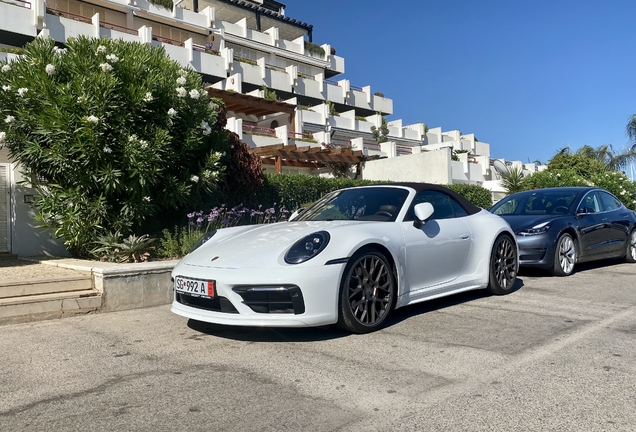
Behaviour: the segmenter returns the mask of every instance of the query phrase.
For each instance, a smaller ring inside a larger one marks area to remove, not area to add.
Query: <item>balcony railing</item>
[[[363,144],[363,148],[367,150],[377,151],[381,151],[381,147],[380,144],[374,142],[370,142],[364,141]]]
[[[120,25],[101,21],[100,23],[100,27],[125,33],[137,36],[139,34],[138,30],[137,30],[130,28],[125,27]]]
[[[324,82],[325,83],[336,86],[338,86],[338,82],[331,80],[329,80],[325,79]]]
[[[47,7],[46,11],[54,15],[74,20],[89,24],[93,24],[91,18],[80,15],[74,14],[69,12],[48,7]]]
[[[249,125],[243,124],[242,129],[244,133],[256,135],[260,135],[276,137],[276,132],[274,129],[261,127],[252,125]]]
[[[181,47],[184,47],[184,42],[164,37],[156,35],[152,35],[152,39],[160,42],[170,44]]]
[[[304,79],[315,80],[317,79],[313,76],[298,72],[298,77],[299,77]]]
[[[316,141],[311,133],[288,132],[288,138],[292,140],[297,140],[310,142],[317,143],[317,139]]]
[[[352,85],[350,85],[350,89],[353,90],[354,90],[358,91],[363,92],[363,89],[360,87]]]
[[[350,140],[339,139],[335,138],[331,138],[330,143],[331,147],[351,147],[352,145]]]
[[[286,69],[281,67],[276,66],[269,64],[265,64],[265,67],[271,70],[273,70],[284,73],[287,73]]]
[[[5,3],[11,4],[16,6],[23,7],[29,9],[33,8],[32,7],[30,2],[22,0],[8,0],[10,1],[5,1]]]
[[[412,147],[404,146],[396,146],[396,153],[399,155],[407,155],[412,154]]]
[[[193,44],[192,46],[194,51],[202,52],[218,56],[220,56],[220,52],[216,50],[209,48],[206,46],[201,45],[197,44]]]

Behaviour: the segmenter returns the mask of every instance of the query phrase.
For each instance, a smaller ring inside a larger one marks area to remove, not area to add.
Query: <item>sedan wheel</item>
[[[497,239],[491,252],[490,267],[488,291],[493,294],[500,295],[509,293],[512,289],[516,280],[516,276],[518,267],[518,257],[517,248],[510,236],[506,235],[502,235]]]
[[[340,292],[340,310],[338,324],[349,331],[357,333],[365,333],[373,331],[380,327],[391,311],[395,292],[395,281],[392,268],[383,254],[375,251],[367,251],[355,255],[351,259],[345,270]]]
[[[636,229],[634,229],[631,233],[628,239],[627,244],[626,250],[625,261],[628,262],[632,263],[636,262]]]
[[[568,234],[564,234],[558,239],[555,254],[553,268],[553,274],[559,276],[568,276],[572,274],[574,270],[574,266],[576,262],[576,247],[573,238]]]

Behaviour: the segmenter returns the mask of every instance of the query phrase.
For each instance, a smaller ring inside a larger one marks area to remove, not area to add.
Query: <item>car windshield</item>
[[[408,196],[408,190],[394,187],[363,187],[336,191],[326,195],[300,214],[294,221],[317,221],[340,220],[376,221],[394,221]]]
[[[558,191],[545,189],[533,191],[532,193],[514,194],[506,197],[493,206],[490,211],[495,214],[500,215],[557,215],[568,214],[573,205],[578,194],[576,191]]]

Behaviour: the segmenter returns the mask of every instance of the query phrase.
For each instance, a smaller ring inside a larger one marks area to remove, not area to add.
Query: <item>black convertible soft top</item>
[[[450,189],[440,185],[435,184],[412,182],[400,182],[398,183],[391,183],[372,185],[369,186],[402,186],[411,188],[418,192],[428,190],[441,192],[450,196],[456,200],[469,215],[475,214],[483,210],[482,208],[477,206],[461,195]]]

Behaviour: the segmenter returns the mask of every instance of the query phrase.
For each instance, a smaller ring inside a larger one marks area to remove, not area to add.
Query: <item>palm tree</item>
[[[630,162],[636,160],[636,145],[625,149],[619,152],[615,151],[611,144],[605,144],[595,148],[588,145],[585,145],[578,149],[575,154],[581,156],[600,161],[605,165],[607,169],[614,171],[618,171],[629,166]],[[557,154],[570,153],[564,149],[561,149]]]
[[[525,189],[524,182],[523,183],[524,175],[523,170],[516,167],[509,169],[509,175],[505,176],[501,181],[502,186],[506,189],[508,195],[509,194],[519,192]]]
[[[633,114],[629,119],[626,128],[626,132],[629,138],[636,141],[636,114]],[[634,147],[632,147],[633,151]]]

